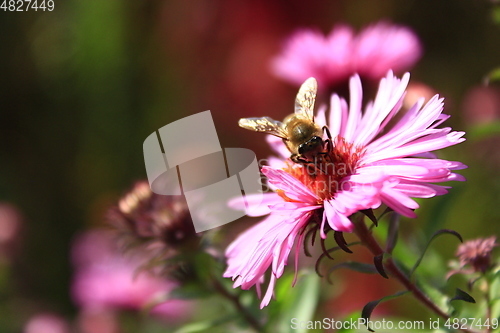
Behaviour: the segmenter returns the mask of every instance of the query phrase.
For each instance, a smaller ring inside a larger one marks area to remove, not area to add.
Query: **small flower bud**
[[[139,181],[134,185],[132,189],[119,200],[118,205],[111,208],[107,217],[111,224],[124,233],[128,235],[130,243],[154,243],[163,247],[171,250],[186,246],[198,241],[185,199],[181,196],[171,196],[159,195],[151,191],[149,184],[145,181]]]

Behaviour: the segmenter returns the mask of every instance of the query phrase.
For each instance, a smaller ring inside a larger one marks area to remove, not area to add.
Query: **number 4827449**
[[[3,0],[0,6],[0,10],[13,12],[14,11],[22,12],[27,11],[53,11],[55,5],[53,0]]]

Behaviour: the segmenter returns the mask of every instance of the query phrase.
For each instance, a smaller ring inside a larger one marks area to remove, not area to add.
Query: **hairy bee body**
[[[289,137],[283,139],[284,143],[292,154],[292,160],[296,160],[301,159],[309,161],[314,160],[314,157],[323,150],[322,129],[317,124],[310,120],[299,117],[294,114],[291,114],[283,120],[284,127]]]
[[[295,101],[295,112],[287,116],[282,122],[274,120],[268,117],[252,118],[244,118],[240,119],[239,124],[243,128],[255,131],[268,133],[281,138],[290,152],[292,161],[299,163],[311,163],[316,161],[318,155],[324,152],[325,141],[322,138],[323,130],[319,125],[314,122],[313,110],[314,106],[317,89],[317,83],[315,78],[310,78],[304,82],[300,88]]]

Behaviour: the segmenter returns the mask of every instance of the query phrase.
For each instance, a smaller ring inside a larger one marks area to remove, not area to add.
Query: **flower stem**
[[[222,285],[216,277],[212,278],[213,285],[216,291],[225,298],[229,300],[235,307],[247,322],[255,331],[259,333],[264,332],[262,325],[257,321],[257,319],[252,316],[248,311],[241,303],[238,296],[231,293]]]
[[[486,311],[486,319],[490,325],[487,329],[487,333],[491,333],[493,329],[492,328],[491,321],[492,323],[492,307],[490,295],[490,281],[486,280],[487,281],[487,285],[485,293]]]
[[[446,320],[450,318],[450,316],[442,310],[427,296],[397,267],[391,257],[389,257],[384,264],[385,269],[405,287],[409,291],[413,294],[413,296],[434,313]],[[362,217],[360,220],[356,222],[354,232],[359,238],[363,245],[369,249],[374,256],[383,255],[385,252],[377,241],[373,236],[371,231],[367,227]],[[464,332],[471,333],[477,333],[476,331],[468,329],[460,329]]]

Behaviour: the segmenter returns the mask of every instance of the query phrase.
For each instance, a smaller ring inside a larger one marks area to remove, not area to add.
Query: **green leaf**
[[[500,5],[496,5],[493,9],[492,12],[492,17],[493,21],[497,24],[500,24]]]
[[[197,283],[191,282],[193,283],[186,283],[175,289],[170,293],[169,298],[174,299],[194,299],[207,297],[213,294],[211,290],[208,289],[204,286]]]
[[[374,265],[370,264],[351,261],[347,261],[333,266],[329,270],[327,274],[327,279],[329,283],[333,283],[332,282],[330,278],[332,272],[338,269],[343,268],[349,269],[358,272],[370,274],[377,274],[378,272]]]
[[[441,287],[436,287],[432,282],[427,279],[418,279],[416,282],[417,287],[426,295],[431,299],[434,304],[444,312],[448,313],[450,309],[450,296],[443,291]]]
[[[420,264],[428,248],[434,239],[444,234],[449,234],[453,235],[458,238],[463,243],[463,239],[461,235],[457,232],[453,230],[447,229],[442,229],[435,232],[427,243],[422,253],[410,271],[409,276],[410,277],[411,277]]]
[[[237,316],[234,314],[227,316],[213,320],[202,321],[198,322],[192,323],[187,324],[174,331],[174,333],[187,333],[206,332],[215,327],[230,321],[234,320]]]
[[[364,320],[368,330],[372,332],[375,332],[369,327],[368,323],[372,314],[372,313],[379,303],[387,301],[404,295],[410,292],[408,291],[401,291],[392,295],[386,296],[378,300],[372,301],[368,303],[363,307],[361,316]]]
[[[319,300],[320,290],[320,279],[314,272],[307,270],[303,270],[295,287],[288,286],[288,292],[282,306],[281,312],[276,332],[305,333],[308,329],[292,329],[291,320],[294,318],[299,321],[307,321],[312,320]]]
[[[490,287],[489,289],[490,295],[490,299],[493,300],[495,299],[500,300],[500,271],[496,271],[498,272],[492,272],[487,275],[488,283]]]
[[[490,295],[491,303],[490,305],[492,310],[491,313],[491,317],[494,318],[499,318],[500,316],[500,271],[494,274],[490,281],[490,291],[489,289]]]
[[[360,316],[360,315],[359,311],[355,311],[343,319],[343,321],[347,322],[348,321],[359,322]],[[338,330],[337,333],[358,333],[361,331],[356,327],[343,327]]]
[[[485,79],[487,85],[488,84],[491,82],[500,82],[500,67],[498,67],[494,69],[489,73],[488,73]],[[499,10],[499,16],[500,14],[500,8]]]
[[[398,239],[398,235],[400,218],[400,214],[394,212],[391,217],[390,220],[387,235],[386,248],[386,252],[390,254],[392,252],[396,245]]]

